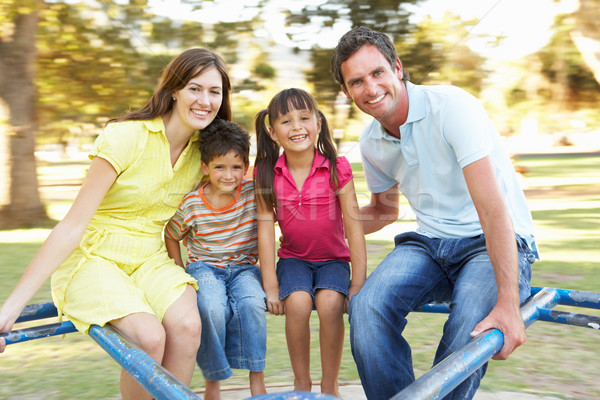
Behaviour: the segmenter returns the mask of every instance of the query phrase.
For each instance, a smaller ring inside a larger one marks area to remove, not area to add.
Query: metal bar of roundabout
[[[498,329],[485,332],[469,341],[463,348],[448,357],[394,396],[390,400],[412,400],[441,399],[484,364],[503,347],[503,335]],[[113,326],[107,325],[103,327],[91,326],[88,335],[101,347],[157,400],[201,399],[192,390],[178,380],[148,355],[131,344]],[[553,310],[555,306],[559,305],[593,309],[600,309],[600,293],[577,291],[555,288],[544,288],[534,287],[530,298],[521,306],[521,312],[526,329],[537,320],[541,321],[583,327],[600,330],[600,318],[596,316]],[[9,345],[41,338],[75,332],[75,328],[70,321],[64,321],[15,330],[0,334]],[[52,303],[27,305],[16,322],[18,323],[56,317],[58,312]],[[268,394],[250,397],[255,400],[280,400],[288,399],[301,400],[318,399],[333,400],[337,397],[317,393],[292,391]],[[448,303],[437,303],[422,306],[414,310],[418,312],[449,313]]]

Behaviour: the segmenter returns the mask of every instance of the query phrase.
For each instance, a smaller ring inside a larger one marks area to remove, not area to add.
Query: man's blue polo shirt
[[[365,127],[359,140],[364,170],[369,190],[374,193],[383,192],[397,183],[417,217],[418,233],[431,237],[472,237],[483,233],[475,207],[468,191],[462,170],[465,166],[489,155],[500,188],[513,221],[515,232],[527,241],[531,249],[537,254],[534,242],[532,217],[512,164],[499,135],[478,99],[458,87],[444,85],[430,86],[416,85],[406,82],[409,104],[407,120],[400,128],[401,140],[389,135],[378,121],[374,119]]]

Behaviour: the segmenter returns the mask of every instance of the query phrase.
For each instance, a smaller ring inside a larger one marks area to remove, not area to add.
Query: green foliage
[[[315,25],[320,34],[327,34],[330,28],[341,21],[347,21],[352,26],[367,26],[373,29],[380,30],[394,38],[400,38],[410,34],[413,25],[409,19],[410,15],[409,6],[417,4],[423,0],[381,0],[366,2],[358,0],[331,0],[322,4],[316,5],[307,5],[298,13],[288,12],[286,20],[287,25],[293,28],[298,28],[300,33],[307,24]],[[314,87],[314,94],[320,104],[327,109],[333,106],[336,97],[340,89],[338,84],[333,80],[330,69],[331,57],[331,49],[324,48],[318,43],[311,48],[311,68],[307,70],[307,79]],[[290,35],[301,47],[303,38],[302,33],[296,34],[291,33]]]
[[[254,68],[254,74],[261,78],[270,79],[274,78],[276,74],[276,71],[271,65],[264,62],[259,62]]]
[[[39,25],[38,44],[38,75],[36,81],[38,89],[38,102],[39,134],[63,137],[69,127],[87,123],[100,126],[110,117],[123,114],[127,109],[141,107],[150,96],[159,71],[170,58],[165,54],[161,55],[142,53],[136,41],[143,40],[134,27],[126,28],[120,21],[117,10],[111,9],[112,13],[106,13],[82,4],[48,3]]]
[[[123,114],[126,110],[142,106],[151,95],[160,71],[173,55],[185,48],[203,46],[211,48],[223,55],[228,64],[247,72],[234,80],[234,98],[244,91],[243,108],[234,111],[250,130],[253,110],[262,108],[263,104],[245,107],[247,98],[258,103],[279,88],[272,87],[281,67],[268,58],[268,42],[255,40],[256,31],[265,27],[260,12],[247,21],[202,23],[195,21],[177,21],[151,14],[146,0],[113,0],[75,3],[71,1],[0,0],[0,37],[10,34],[15,16],[32,8],[39,9],[38,56],[36,84],[38,92],[36,115],[39,132],[36,140],[47,142],[63,142],[73,135],[94,136],[108,118]],[[447,13],[442,21],[436,22],[427,17],[416,25],[410,18],[412,12],[423,0],[380,0],[367,2],[356,0],[332,0],[304,6],[299,12],[287,11],[288,36],[302,47],[306,48],[303,33],[310,29],[326,36],[334,25],[344,22],[352,26],[364,25],[383,31],[392,37],[405,67],[415,83],[452,83],[476,95],[481,92],[488,73],[484,67],[484,59],[465,45],[464,38],[473,36],[468,32],[477,21],[463,21],[453,13]],[[573,26],[571,18],[557,19],[555,36],[547,47],[533,58],[524,60],[523,66],[512,75],[519,78],[503,83],[507,104],[515,108],[508,111],[500,109],[509,126],[500,128],[504,132],[516,131],[521,117],[534,109],[551,117],[556,111],[553,107],[557,97],[557,86],[565,90],[568,107],[590,107],[597,102],[600,89],[570,39],[569,33]],[[330,73],[331,50],[316,42],[310,52],[310,63],[303,67],[309,86],[325,112],[332,115],[334,102],[339,90]],[[246,42],[264,47],[256,50],[261,58],[248,63],[245,56],[247,50]],[[536,62],[540,64],[539,75],[543,82],[537,86],[534,99],[526,81],[539,74],[534,66]],[[550,123],[540,122],[540,128],[559,130],[560,122],[569,120],[559,115]],[[198,9],[224,0],[185,0]],[[248,8],[268,7],[270,3],[263,1]],[[353,107],[348,118],[355,119]],[[586,113],[591,119],[595,113]],[[562,103],[557,108],[564,111]]]
[[[567,91],[565,99],[559,99],[571,102],[592,101],[597,101],[600,90],[600,86],[583,60],[582,56],[575,45],[570,35],[575,20],[568,15],[559,15],[555,24],[556,28],[555,32],[550,41],[538,54],[542,64],[542,73],[547,77],[550,82],[559,83]]]
[[[323,28],[331,27],[340,21],[347,21],[352,26],[365,26],[382,31],[394,37],[406,35],[411,32],[412,25],[409,19],[411,13],[409,7],[423,1],[421,0],[377,0],[366,2],[359,0],[330,0],[318,5],[307,5],[298,13],[288,13],[287,23],[291,26],[302,27],[308,24],[315,24]]]
[[[427,18],[416,26],[410,21],[410,6],[418,4],[420,0],[406,1],[377,1],[366,4],[362,1],[346,0],[336,0],[317,5],[306,5],[300,13],[288,13],[287,23],[292,27],[299,27],[309,23],[317,24],[323,34],[330,27],[342,20],[349,21],[352,26],[367,26],[390,35],[395,44],[404,66],[411,74],[413,83],[448,83],[460,86],[476,95],[480,92],[486,73],[483,68],[483,59],[462,42],[475,21],[462,21],[458,16],[448,13],[442,22],[436,23]],[[326,49],[317,44],[311,50],[311,69],[307,71],[307,80],[314,85],[317,99],[321,104],[332,105],[340,89],[332,78],[330,69],[331,49]],[[301,34],[291,36],[301,40]]]
[[[414,31],[409,37],[399,38],[395,42],[398,53],[403,65],[411,75],[411,82],[421,84],[443,83],[456,85],[476,95],[481,91],[486,72],[483,68],[484,59],[469,48],[463,41],[468,36],[468,31],[478,21],[463,21],[455,14],[447,12],[441,22],[435,22],[430,18],[426,18],[415,27]]]
[[[331,57],[332,53],[331,49],[312,48],[310,60],[313,67],[306,72],[307,81],[311,83],[314,87],[313,94],[323,110],[333,112],[333,105],[336,98],[341,89],[332,77],[331,70]]]
[[[147,0],[132,0],[127,3],[110,1],[93,3],[47,2],[41,13],[37,45],[38,57],[36,84],[38,92],[37,111],[39,131],[37,136],[39,141],[63,142],[86,127],[80,134],[94,136],[108,118],[121,115],[129,109],[140,108],[150,98],[161,71],[173,55],[186,48],[203,45],[221,53],[229,64],[237,61],[237,36],[231,32],[247,30],[248,26],[243,23],[217,23],[207,29],[203,24],[192,21],[176,21],[146,13]]]

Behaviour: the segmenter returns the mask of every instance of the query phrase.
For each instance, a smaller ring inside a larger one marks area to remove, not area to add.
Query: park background
[[[338,135],[340,153],[351,159],[360,204],[369,202],[356,142],[366,118],[341,97],[329,71],[330,53],[340,35],[352,26],[364,25],[390,33],[414,84],[458,84],[481,99],[512,154],[534,217],[543,260],[534,265],[533,285],[599,292],[600,156],[600,116],[598,112],[600,69],[600,3],[594,0],[468,1],[419,0],[405,1],[198,1],[94,0],[82,1],[0,0],[0,301],[4,301],[47,234],[68,209],[89,164],[85,154],[107,119],[143,105],[151,94],[161,67],[183,49],[195,46],[211,47],[225,57],[232,75],[234,119],[252,132],[252,118],[280,88],[295,86],[306,88],[315,95]],[[119,366],[88,337],[75,334],[11,346],[0,358],[0,399],[118,398]],[[600,397],[598,331],[538,323],[529,328],[529,341],[505,362],[493,362],[480,390],[494,394],[505,390],[576,399],[591,399]],[[413,346],[417,376],[429,369],[445,317],[417,313],[411,317],[406,333]],[[266,376],[269,385],[292,382],[281,317],[269,316],[269,349]],[[391,248],[393,235],[415,227],[409,208],[403,203],[403,219],[367,238],[370,272]],[[346,341],[340,381],[356,382],[358,376]],[[319,380],[318,324],[313,320],[313,378]],[[31,302],[50,301],[47,283]],[[242,385],[248,379],[241,372],[225,384]],[[198,369],[191,387],[204,386]]]

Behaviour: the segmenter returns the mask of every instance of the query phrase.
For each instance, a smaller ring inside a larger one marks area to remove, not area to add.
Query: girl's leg
[[[310,335],[309,318],[312,310],[313,300],[311,295],[305,291],[295,291],[285,298],[286,321],[285,323],[286,337],[290,359],[294,375],[294,390],[301,391],[311,391],[312,387],[312,381],[310,375]]]
[[[249,384],[250,388],[251,396],[256,396],[262,394],[267,394],[266,389],[264,381],[264,371],[257,372],[249,371]]]
[[[320,323],[320,331],[319,335],[320,341],[322,374],[321,385],[321,392],[340,397],[338,382],[338,378],[343,348],[344,334],[344,324],[343,317],[345,301],[345,295],[334,290],[326,289],[321,289],[316,292],[315,301]]]
[[[217,381],[205,380],[205,392],[204,399],[207,400],[219,400],[220,398],[220,381]]]
[[[146,353],[155,360],[160,363],[162,362],[165,348],[165,332],[163,327],[158,319],[154,315],[146,313],[135,313],[110,322],[122,334],[135,345]],[[120,387],[123,400],[134,399],[150,399],[153,397],[141,386],[123,369],[121,375],[121,383]]]

